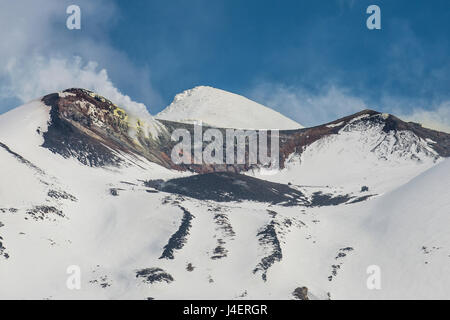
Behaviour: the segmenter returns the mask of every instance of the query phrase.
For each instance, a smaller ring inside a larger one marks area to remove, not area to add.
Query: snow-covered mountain
[[[173,101],[167,108],[156,115],[156,118],[166,120],[189,123],[198,123],[202,121],[204,125],[208,125],[221,128],[256,129],[278,129],[283,130],[304,128],[300,124],[267,107],[257,103],[244,97],[233,93],[207,86],[199,86],[192,89],[188,90],[176,95]]]
[[[446,159],[434,167],[417,176],[407,183],[369,203],[363,212],[350,214],[357,224],[358,233],[357,237],[361,239],[359,252],[355,252],[353,261],[349,260],[348,268],[343,268],[341,276],[336,282],[337,287],[353,282],[345,295],[352,298],[417,299],[449,299],[450,278],[446,276],[450,270],[450,238],[447,231],[447,227],[450,222],[450,199],[449,195],[450,185],[450,160]],[[376,263],[380,268],[382,280],[381,289],[368,291],[364,283],[364,276],[359,271],[363,268]],[[345,294],[341,286],[335,294]],[[359,277],[361,281],[354,281]]]
[[[63,92],[47,95],[0,116],[0,298],[83,299],[197,299],[293,299],[307,288],[309,299],[384,298],[450,298],[450,279],[445,272],[450,266],[450,240],[445,229],[448,224],[450,169],[450,135],[424,128],[417,124],[404,122],[394,116],[367,110],[320,126],[280,132],[280,170],[269,172],[259,165],[226,166],[176,165],[170,161],[171,133],[178,126],[192,130],[191,124],[135,117],[105,98],[83,89],[70,89]],[[367,288],[369,266],[379,266],[381,290]],[[68,278],[73,280],[73,270],[80,270],[81,289],[72,291],[67,285]],[[232,123],[238,115],[227,115],[228,127],[240,127],[240,122]],[[260,117],[256,111],[251,119],[265,118],[265,110]]]

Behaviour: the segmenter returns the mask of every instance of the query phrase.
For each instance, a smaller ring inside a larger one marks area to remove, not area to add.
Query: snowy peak
[[[50,107],[50,119],[48,129],[43,135],[44,140],[43,147],[66,158],[75,158],[85,165],[96,167],[101,166],[118,166],[124,163],[123,155],[140,156],[152,162],[168,167],[167,156],[160,151],[159,144],[165,143],[166,133],[163,126],[149,115],[145,119],[134,116],[105,98],[85,89],[69,89],[59,93],[50,94],[42,98],[43,103]]]
[[[320,126],[289,132],[282,132],[282,137],[286,136],[285,140],[280,144],[284,159],[294,154],[300,154],[313,144],[325,146],[331,144],[335,145],[342,144],[341,149],[353,153],[358,150],[365,154],[376,154],[379,159],[388,159],[393,157],[420,160],[424,157],[429,158],[450,157],[450,134],[424,128],[420,124],[404,121],[392,115],[367,109],[357,113]],[[368,145],[372,147],[367,149]]]
[[[372,110],[365,110],[355,114],[323,125],[291,132],[287,131],[281,132],[280,149],[280,163],[283,169],[274,182],[282,181],[283,179],[308,185],[351,185],[355,188],[371,181],[371,190],[382,192],[387,189],[394,188],[398,181],[408,181],[411,172],[419,172],[434,165],[443,158],[449,156],[450,148],[450,135],[445,133],[423,128],[419,124],[405,122],[392,115],[380,113]]]
[[[62,92],[50,94],[42,98],[38,104],[47,118],[44,126],[29,129],[43,140],[39,145],[67,159],[72,158],[89,167],[117,167],[132,166],[144,160],[171,169],[200,173],[217,172],[244,172],[261,167],[261,163],[248,163],[248,153],[244,164],[201,164],[189,163],[175,164],[171,159],[171,151],[178,142],[171,139],[171,133],[180,127],[188,130],[194,137],[194,125],[161,119],[157,120],[149,115],[144,119],[131,114],[107,99],[88,90],[80,89],[68,89]],[[396,162],[400,161],[435,161],[441,157],[450,157],[450,135],[422,127],[418,124],[403,121],[389,114],[384,114],[371,110],[364,110],[353,115],[316,127],[291,130],[281,130],[279,134],[279,162],[281,170],[298,157],[308,157],[313,164],[323,158],[322,168],[311,168],[311,172],[323,172],[323,168],[333,168],[335,157],[341,157],[342,165],[348,166],[348,170],[354,170],[353,162],[356,156],[361,163],[383,162],[387,160]],[[222,91],[206,87],[199,87],[179,94],[171,106],[172,110],[183,108],[185,102],[193,97],[199,100],[201,95],[213,102],[212,97],[203,93]],[[14,113],[22,113],[22,117],[27,117],[31,110],[19,108]],[[229,93],[224,92],[221,96],[228,101]],[[227,130],[218,127],[224,137]],[[3,131],[15,133],[4,126]],[[9,122],[4,114],[2,122]],[[215,103],[220,104],[220,96]],[[306,168],[304,160],[301,168]],[[267,114],[269,120],[274,118]],[[238,100],[246,99],[238,96]],[[191,145],[191,153],[195,149]]]
[[[128,165],[142,158],[170,169],[193,171],[199,173],[231,171],[240,172],[260,167],[260,164],[239,164],[227,166],[222,164],[176,164],[171,161],[171,151],[176,142],[171,139],[171,133],[181,126],[193,133],[193,124],[184,124],[174,121],[137,118],[107,99],[87,90],[81,89],[68,89],[63,92],[47,95],[42,100],[50,109],[50,119],[48,129],[43,135],[44,140],[43,147],[66,158],[75,158],[83,164],[96,167]],[[419,124],[405,122],[389,114],[384,114],[371,110],[364,110],[353,115],[319,126],[294,130],[280,130],[280,167],[285,168],[287,161],[293,157],[300,156],[306,151],[316,150],[314,157],[318,157],[328,150],[333,150],[339,147],[346,152],[336,151],[340,154],[357,154],[364,160],[368,154],[376,155],[376,161],[390,159],[395,162],[402,158],[420,162],[425,159],[435,160],[440,157],[450,157],[450,135],[421,127]],[[243,107],[247,111],[256,108],[262,110],[266,121],[274,120],[273,111],[244,98],[211,87],[198,87],[177,96],[174,102],[168,109],[174,110],[193,110],[194,106],[199,105],[205,110],[208,105],[219,106],[229,104],[226,108],[210,108],[214,110],[237,109],[233,101],[248,101],[249,107]],[[237,113],[233,113],[227,118],[223,115],[224,121],[230,121]],[[243,118],[243,122],[253,118],[249,115]],[[219,127],[227,127],[223,121]]]
[[[267,107],[257,103],[244,97],[233,93],[207,86],[199,86],[192,89],[188,90],[176,95],[172,103],[164,110],[157,115],[156,118],[166,120],[188,123],[197,123],[201,121],[207,125],[223,128],[256,129],[278,129],[285,130],[302,128],[303,126],[275,111]]]
[[[421,139],[425,144],[429,146],[438,154],[443,157],[450,157],[450,135],[446,133],[422,127],[422,124],[411,122],[406,122],[391,114],[383,113],[368,109],[362,111],[346,117],[342,118],[318,127],[321,128],[325,127],[329,129],[339,130],[342,129],[348,131],[355,128],[355,126],[349,126],[353,124],[361,123],[367,127],[370,126],[378,126],[381,130],[383,134],[398,134],[398,132],[408,132],[417,139]]]

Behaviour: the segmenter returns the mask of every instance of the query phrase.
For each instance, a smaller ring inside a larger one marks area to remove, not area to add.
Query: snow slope
[[[90,167],[73,158],[66,158],[42,146],[50,117],[50,108],[37,100],[0,116],[0,277],[0,299],[187,299],[292,299],[295,288],[307,286],[310,299],[385,298],[450,298],[448,270],[450,266],[450,240],[447,234],[449,205],[450,162],[436,155],[426,142],[406,131],[385,132],[379,127],[357,119],[342,127],[338,134],[326,136],[307,146],[301,155],[293,155],[287,167],[273,175],[253,174],[263,179],[279,182],[295,190],[282,196],[293,197],[300,192],[306,200],[293,205],[243,200],[220,202],[189,197],[187,192],[176,194],[152,187],[150,182],[184,177],[195,178],[191,173],[166,169],[139,156],[112,150],[116,156],[124,159],[125,165]],[[366,268],[377,264],[381,269],[381,290],[368,290]],[[69,266],[78,266],[81,272],[81,290],[71,290],[66,285]],[[234,199],[250,185],[248,179],[236,179],[230,184],[238,186]],[[267,184],[275,193],[286,189]],[[208,191],[213,194],[219,190],[211,183]],[[262,193],[265,180],[258,180]],[[361,191],[361,185],[368,185],[369,191]],[[233,192],[233,188],[224,188],[225,192]]]
[[[450,199],[448,190],[450,190],[450,161],[446,160],[418,176],[399,188],[365,205],[364,209],[336,213],[335,230],[341,229],[341,237],[343,237],[344,225],[337,220],[352,221],[351,226],[344,226],[350,234],[346,239],[356,244],[354,255],[349,258],[346,265],[342,268],[335,284],[334,298],[393,299],[449,299],[450,278],[446,275],[450,272],[450,237],[448,233],[448,226],[450,222]],[[368,290],[366,283],[368,276],[366,268],[371,265],[376,265],[380,268],[381,290]],[[337,233],[330,230],[334,237]]]
[[[440,159],[439,155],[431,148],[431,144],[409,131],[403,130],[384,132],[384,122],[370,121],[383,116],[379,115],[357,117],[345,124],[341,123],[342,127],[337,134],[327,135],[305,147],[300,154],[294,153],[288,158],[284,169],[274,175],[268,175],[263,171],[257,171],[247,173],[257,177],[283,183],[291,183],[309,186],[332,186],[351,191],[360,190],[362,186],[367,186],[370,191],[378,194],[386,192],[395,188],[435,165]]]
[[[277,112],[271,109],[239,95],[222,90],[206,86],[199,86],[176,95],[173,102],[164,110],[157,114],[155,118],[166,120],[190,123],[197,123],[201,121],[206,125],[224,128],[265,129],[294,129],[303,128],[301,125]]]

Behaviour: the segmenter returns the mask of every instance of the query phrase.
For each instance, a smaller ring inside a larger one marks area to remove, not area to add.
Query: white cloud
[[[246,94],[250,97],[259,102],[280,112],[305,126],[310,126],[319,125],[360,111],[364,109],[371,109],[391,113],[406,121],[412,121],[420,123],[425,127],[450,133],[450,101],[442,101],[438,103],[428,104],[427,108],[421,107],[427,105],[424,101],[420,101],[388,96],[381,97],[380,107],[375,107],[366,102],[366,99],[354,96],[346,89],[331,85],[314,92],[301,87],[289,87],[277,84],[265,83],[256,86]],[[405,110],[412,110],[406,113]]]
[[[450,133],[450,101],[445,99],[435,99],[433,102],[426,99],[415,99],[385,95],[381,99],[381,103],[384,107],[385,111],[393,114],[405,121],[411,121],[419,123],[428,128],[436,130]]]
[[[10,80],[8,85],[3,89],[2,96],[15,96],[25,102],[44,95],[51,92],[61,91],[68,88],[76,87],[89,89],[106,97],[135,115],[141,117],[147,117],[147,110],[144,104],[132,101],[130,97],[121,93],[113,84],[109,78],[106,69],[98,69],[98,64],[94,62],[83,63],[81,57],[75,57],[71,59],[59,58],[47,58],[38,56],[30,59],[23,63],[12,62],[7,66],[6,71]]]
[[[136,83],[132,90],[137,91],[151,103],[157,103],[161,100],[150,84],[148,70],[133,65],[124,53],[112,47],[108,42],[107,31],[111,24],[117,17],[118,13],[113,3],[102,0],[96,1],[80,0],[76,3],[81,7],[82,19],[81,30],[73,31],[67,30],[65,21],[67,17],[66,9],[72,2],[65,0],[50,0],[46,1],[23,0],[19,1],[0,1],[0,19],[5,27],[0,29],[0,100],[0,113],[11,107],[2,105],[2,98],[6,101],[16,98],[25,102],[43,95],[72,87],[80,87],[90,89],[99,93],[139,115],[147,111],[142,103],[134,102],[130,97],[121,93],[113,83],[105,67],[113,68],[115,77],[120,81],[131,78]]]
[[[282,85],[265,83],[257,86],[248,93],[249,97],[290,117],[305,126],[312,126],[331,121],[368,108],[365,102],[361,99],[353,96],[345,89],[334,86],[330,86],[322,89],[314,93],[304,88],[287,87]]]
[[[450,133],[450,101],[446,101],[431,110],[427,110],[420,108],[413,109],[411,113],[403,114],[399,114],[399,117],[407,121],[411,121],[421,123],[425,127],[445,132]]]

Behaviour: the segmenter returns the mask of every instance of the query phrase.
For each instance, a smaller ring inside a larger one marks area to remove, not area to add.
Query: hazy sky
[[[130,107],[146,105],[154,115],[171,102],[175,94],[198,85],[208,85],[244,95],[279,111],[306,126],[314,125],[367,108],[388,112],[446,130],[450,129],[450,2],[446,0],[420,1],[368,1],[360,0],[296,1],[229,0],[217,1],[173,0],[168,1],[14,0],[0,0],[0,113],[38,96],[68,87],[81,86],[95,90]],[[66,25],[66,8],[70,3],[81,7],[81,30],[67,30]],[[368,30],[366,26],[366,7],[376,3],[381,9],[381,30]]]

